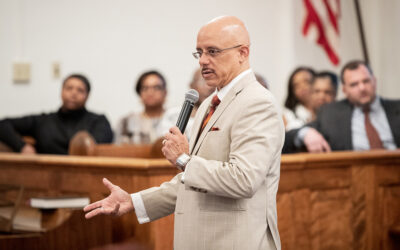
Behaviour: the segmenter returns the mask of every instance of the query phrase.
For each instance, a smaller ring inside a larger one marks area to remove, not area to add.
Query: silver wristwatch
[[[182,154],[177,158],[176,163],[177,167],[182,171],[184,171],[185,167],[191,158],[190,156],[184,153]]]

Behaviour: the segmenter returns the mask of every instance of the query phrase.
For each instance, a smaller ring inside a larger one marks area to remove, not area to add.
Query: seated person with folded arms
[[[86,131],[93,136],[97,143],[111,143],[113,135],[109,122],[104,115],[100,115],[87,111],[85,106],[90,90],[90,84],[88,80],[85,76],[78,74],[72,74],[65,79],[62,86],[61,99],[62,97],[62,105],[57,112],[47,114],[31,115],[18,118],[11,118],[0,120],[0,141],[11,147],[14,151],[29,154],[39,153],[48,154],[68,154],[68,149],[70,140],[78,131]],[[29,136],[34,138],[35,142],[34,146],[27,144],[23,141],[22,136]]]
[[[316,120],[316,115],[319,109],[324,105],[335,101],[337,95],[338,83],[338,78],[335,73],[328,71],[321,71],[323,72],[316,73],[314,77],[312,82],[311,97],[311,104],[313,111],[313,115],[312,120]]]
[[[189,86],[191,89],[195,89],[199,94],[198,102],[194,106],[192,112],[185,130],[185,133],[188,138],[190,133],[196,112],[201,103],[212,93],[215,91],[215,88],[209,87],[204,79],[201,74],[200,69],[199,69],[194,72],[192,80]],[[160,137],[168,133],[170,128],[176,125],[179,115],[181,111],[181,107],[175,107],[166,111],[164,116],[159,127],[160,128],[159,133]]]
[[[323,106],[318,113],[316,120],[299,129],[290,131],[286,133],[285,144],[283,152],[291,152],[304,146],[310,152],[326,152],[344,150],[365,150],[385,148],[386,149],[395,149],[399,147],[400,141],[400,100],[387,100],[376,95],[376,89],[377,81],[371,69],[365,62],[356,60],[348,62],[342,69],[341,74],[342,88],[346,99]]]
[[[141,100],[144,106],[144,111],[132,113],[122,118],[117,126],[115,142],[118,144],[153,144],[158,138],[163,136],[158,133],[160,124],[165,112],[164,107],[164,103],[167,95],[166,82],[165,78],[157,71],[147,71],[142,74],[137,81],[135,89]]]

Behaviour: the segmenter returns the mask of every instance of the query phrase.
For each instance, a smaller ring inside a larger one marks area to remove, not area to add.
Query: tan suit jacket
[[[270,92],[260,85],[256,80],[253,73],[248,73],[225,96],[196,142],[196,140],[202,121],[209,108],[212,97],[207,98],[200,107],[195,118],[190,143],[190,149],[191,159],[187,165],[185,172],[184,183],[181,182],[182,172],[169,181],[160,186],[142,191],[141,195],[150,220],[154,220],[175,212],[174,250],[241,250],[280,249],[280,240],[277,227],[276,198],[280,173],[280,154],[284,139],[284,128],[281,116],[275,100]]]

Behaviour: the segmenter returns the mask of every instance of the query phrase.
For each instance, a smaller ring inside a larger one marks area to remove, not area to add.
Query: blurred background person
[[[139,95],[144,107],[143,112],[134,112],[122,118],[118,125],[116,132],[116,143],[121,144],[150,144],[155,142],[159,137],[158,133],[160,122],[165,113],[164,106],[167,94],[167,84],[163,75],[157,71],[146,71],[138,79],[135,88],[137,94]]]
[[[86,110],[85,105],[89,95],[90,89],[90,84],[88,80],[85,76],[78,74],[72,74],[64,80],[61,93],[62,105],[57,112],[46,114],[34,115],[30,115],[18,118],[13,118],[5,119],[0,121],[0,141],[11,147],[14,151],[26,154],[42,153],[47,154],[68,154],[69,143],[72,137],[79,131],[87,131],[94,138],[97,143],[111,143],[113,136],[112,131],[109,123],[105,116],[93,113]],[[30,145],[23,140],[22,136],[31,136],[34,140],[34,145]]]
[[[190,88],[196,90],[199,94],[199,98],[198,102],[194,106],[192,112],[185,130],[185,134],[189,140],[189,136],[192,126],[194,117],[200,104],[210,95],[215,91],[215,89],[207,85],[203,77],[202,77],[200,69],[197,69],[194,73],[191,81],[189,85]],[[167,133],[168,133],[170,128],[176,125],[181,109],[181,107],[175,107],[166,111],[166,113],[161,121],[159,133],[159,137],[163,137]]]
[[[323,72],[316,73],[313,79],[312,84],[311,104],[313,111],[312,121],[316,119],[316,115],[321,106],[335,101],[337,95],[338,83],[338,78],[336,74],[332,72],[328,71],[321,71]]]
[[[311,103],[311,83],[313,78],[315,74],[314,70],[308,67],[297,67],[294,71],[289,77],[288,86],[288,92],[287,97],[285,103],[283,113],[286,131],[297,128],[301,127],[312,119],[312,115],[313,111]]]
[[[293,130],[286,133],[285,142],[283,152],[293,152],[297,150],[305,149],[310,152],[326,152],[344,150],[397,149],[400,144],[400,115],[400,100],[389,100],[378,96],[376,92],[377,84],[377,80],[368,64],[363,61],[358,60],[354,60],[346,63],[341,71],[342,90],[346,98],[340,101],[328,104],[321,107],[318,113],[316,120],[308,124],[302,128]]]
[[[269,89],[269,85],[268,83],[263,76],[258,73],[255,73],[256,80],[264,87],[267,89]]]

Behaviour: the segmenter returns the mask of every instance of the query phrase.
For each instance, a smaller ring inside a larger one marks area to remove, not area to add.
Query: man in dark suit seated
[[[85,106],[90,90],[90,84],[86,76],[75,74],[67,77],[63,83],[61,96],[62,98],[62,107],[56,112],[45,114],[24,116],[24,117],[0,120],[0,141],[11,147],[14,151],[29,154],[39,153],[52,154],[68,154],[69,140],[79,131],[86,131],[93,136],[97,143],[111,143],[113,135],[109,122],[104,115],[100,115],[87,111]],[[33,146],[24,142],[21,136],[32,136],[35,140],[35,145]]]
[[[376,95],[376,89],[377,81],[371,69],[365,62],[356,60],[348,63],[342,68],[341,77],[343,91],[347,99],[322,106],[317,115],[317,119],[300,129],[294,130],[287,132],[283,152],[288,153],[297,151],[303,148],[310,152],[327,152],[341,150],[366,150],[383,148],[390,149],[395,149],[399,147],[400,143],[400,100],[387,100]]]

